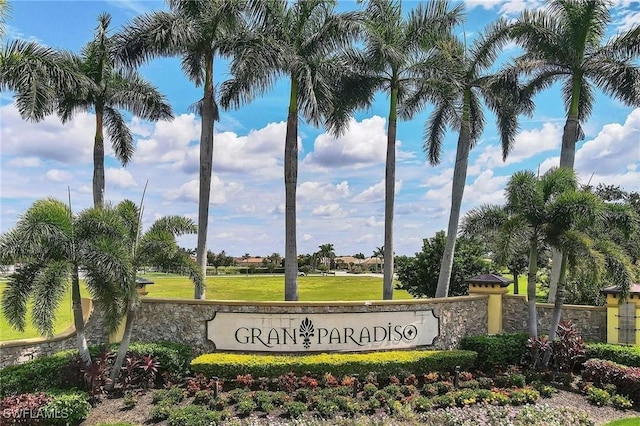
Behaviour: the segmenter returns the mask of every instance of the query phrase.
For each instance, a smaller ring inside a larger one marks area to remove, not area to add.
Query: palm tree
[[[334,244],[330,243],[328,243],[319,246],[319,254],[323,259],[326,265],[328,270],[330,270],[331,260],[331,259],[335,258],[335,253]]]
[[[516,70],[530,76],[529,90],[534,93],[547,88],[557,82],[562,82],[562,95],[567,111],[567,116],[563,132],[559,166],[573,169],[576,150],[576,142],[584,137],[582,125],[590,116],[595,98],[593,89],[598,88],[626,105],[640,107],[640,67],[635,60],[640,56],[640,25],[636,25],[605,42],[604,38],[611,19],[609,4],[603,1],[551,0],[543,10],[523,12],[510,33],[526,52],[516,62]],[[554,300],[558,273],[562,256],[560,252],[555,252],[553,259],[553,272],[549,298],[550,303]]]
[[[197,227],[191,219],[179,216],[167,216],[157,219],[144,234],[141,225],[142,210],[129,200],[125,200],[112,208],[108,206],[104,209],[111,209],[118,217],[124,231],[120,237],[128,249],[132,262],[129,272],[122,281],[122,303],[126,308],[126,318],[123,337],[110,374],[110,381],[106,390],[111,390],[119,376],[130,342],[139,302],[136,281],[137,270],[141,265],[150,264],[163,266],[168,265],[179,266],[186,269],[195,287],[198,288],[204,286],[204,278],[198,264],[191,259],[177,244],[176,238],[185,234],[193,234],[197,232]]]
[[[447,297],[454,255],[460,212],[467,172],[469,152],[475,145],[483,131],[485,122],[482,101],[495,115],[502,145],[503,159],[507,156],[514,142],[518,127],[518,114],[531,112],[532,104],[527,98],[520,98],[522,94],[514,74],[496,70],[494,64],[500,49],[508,39],[509,25],[503,20],[498,20],[477,37],[469,48],[461,40],[451,39],[441,44],[439,51],[447,65],[444,73],[435,85],[424,85],[425,94],[419,93],[413,98],[419,100],[421,96],[428,96],[435,106],[426,124],[424,148],[432,165],[439,164],[444,136],[447,125],[459,130],[452,186],[451,207],[447,231],[447,239],[439,276],[436,297]],[[407,102],[409,110],[413,109],[416,102]]]
[[[112,332],[116,329],[123,313],[120,296],[121,286],[131,267],[131,259],[120,237],[121,231],[113,216],[95,208],[87,210],[74,217],[68,205],[53,199],[43,199],[35,202],[20,218],[14,228],[0,237],[0,260],[5,264],[21,264],[14,275],[10,277],[2,299],[3,313],[11,325],[20,331],[24,330],[28,301],[33,301],[33,324],[42,335],[52,335],[55,312],[70,282],[71,286],[73,316],[79,353],[84,364],[89,365],[91,361],[85,333],[80,292],[79,269],[85,272],[85,283],[94,301],[103,313],[107,330]]]
[[[120,61],[130,66],[136,66],[150,59],[161,56],[181,56],[183,73],[198,87],[203,86],[203,97],[192,107],[201,117],[198,225],[197,248],[197,261],[201,268],[203,276],[206,276],[206,260],[209,207],[213,161],[214,122],[220,118],[214,91],[214,61],[217,56],[231,56],[237,32],[242,28],[242,14],[244,7],[244,0],[168,0],[171,11],[167,12],[163,11],[136,17],[128,26],[123,29],[118,39],[117,55]],[[195,299],[205,299],[204,287],[195,290],[194,295]]]
[[[285,211],[285,301],[298,300],[298,282],[296,212],[296,197],[298,166],[298,114],[315,127],[324,122],[332,133],[339,134],[348,122],[348,117],[344,115],[334,115],[339,98],[335,97],[334,84],[346,68],[343,60],[336,57],[335,52],[349,44],[356,37],[358,28],[353,13],[334,14],[335,0],[298,0],[291,2],[285,0],[253,1],[249,9],[254,24],[252,33],[240,41],[241,53],[235,56],[231,65],[232,79],[222,85],[221,106],[238,108],[241,103],[251,101],[255,96],[263,93],[273,86],[278,77],[284,76],[290,81],[290,91],[284,153]]]
[[[462,5],[450,10],[447,1],[435,1],[420,4],[405,16],[402,11],[402,2],[398,0],[370,0],[367,5],[363,29],[364,44],[362,50],[353,50],[347,53],[346,58],[354,68],[357,87],[362,87],[362,92],[354,91],[358,98],[350,100],[358,106],[367,108],[371,106],[376,92],[385,91],[389,97],[389,103],[385,181],[385,209],[384,262],[383,299],[388,300],[393,298],[393,229],[395,192],[396,134],[398,118],[408,120],[412,118],[418,108],[404,109],[404,104],[414,87],[425,81],[429,73],[433,73],[438,65],[433,59],[432,50],[439,39],[451,37],[450,32],[462,19]],[[346,90],[352,90],[353,81],[345,82]]]
[[[384,246],[382,247],[376,247],[376,248],[373,252],[373,257],[377,260],[378,260],[382,259],[383,261],[382,263],[384,263],[384,258],[385,251],[384,250]],[[376,272],[378,269],[378,263],[376,260]]]
[[[126,71],[115,68],[114,63],[113,38],[108,35],[111,18],[109,14],[101,14],[98,18],[99,23],[93,40],[84,47],[80,55],[72,55],[70,60],[74,68],[85,76],[90,84],[78,86],[71,90],[61,90],[57,104],[57,112],[63,123],[72,119],[75,113],[94,109],[96,117],[93,157],[94,164],[93,181],[93,197],[95,207],[101,207],[104,203],[105,180],[104,175],[104,136],[105,130],[111,141],[116,158],[125,166],[130,162],[134,149],[132,134],[126,123],[125,117],[120,110],[125,110],[143,119],[153,121],[173,118],[172,110],[162,94],[153,86],[134,71]]]

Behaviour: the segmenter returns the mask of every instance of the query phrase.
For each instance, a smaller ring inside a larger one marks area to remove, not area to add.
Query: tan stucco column
[[[469,283],[469,295],[488,295],[488,322],[487,326],[488,334],[497,334],[502,332],[502,328],[503,296],[508,292],[508,288],[501,284],[497,283]]]

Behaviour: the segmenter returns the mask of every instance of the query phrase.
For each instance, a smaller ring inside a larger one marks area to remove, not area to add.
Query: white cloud
[[[318,166],[324,168],[348,167],[357,168],[384,162],[386,153],[386,138],[385,119],[377,115],[359,122],[352,120],[347,130],[343,136],[336,138],[327,133],[323,133],[315,139],[313,152],[307,155],[303,161],[304,164]]]
[[[165,195],[165,199],[172,201],[178,201],[198,203],[199,195],[199,184],[198,180],[192,180],[187,182],[176,189],[168,190]],[[227,202],[227,192],[232,193],[236,191],[242,190],[242,185],[233,183],[225,184],[216,174],[211,179],[210,204],[221,204]]]
[[[581,174],[596,173],[602,175],[612,175],[621,173],[629,164],[640,164],[640,108],[636,108],[627,117],[624,124],[614,123],[605,125],[594,139],[586,142],[576,151],[575,168]]]
[[[304,233],[302,237],[302,241],[305,242],[309,241],[314,237],[310,234]]]
[[[128,188],[138,186],[132,174],[128,171],[124,169],[120,168],[119,169],[113,168],[107,168],[105,171],[105,180],[108,185],[112,185],[117,188]]]
[[[300,200],[319,200],[328,201],[348,197],[351,192],[347,181],[344,181],[336,185],[315,181],[307,181],[300,184],[297,191],[297,195]]]
[[[370,227],[379,227],[384,226],[384,220],[377,221],[375,217],[373,216],[371,216],[365,220],[366,225]]]
[[[54,182],[65,182],[69,181],[72,177],[72,173],[65,171],[57,169],[51,169],[46,172],[45,176],[50,180]]]
[[[494,172],[490,170],[486,170],[477,177],[472,184],[465,187],[464,198],[465,200],[474,204],[474,205],[487,204],[504,204],[504,188],[510,176],[494,176]]]
[[[359,194],[353,197],[352,201],[360,203],[369,202],[374,202],[384,200],[385,196],[385,183],[384,178],[383,180],[368,188]],[[396,181],[395,188],[395,194],[399,193],[402,186],[402,181]]]
[[[338,218],[346,216],[346,212],[341,208],[340,204],[336,203],[329,203],[331,204],[322,205],[317,207],[312,210],[312,216],[316,216],[328,218]]]
[[[35,157],[22,157],[18,158],[11,159],[6,165],[10,167],[27,168],[32,168],[41,166],[42,162],[39,158]]]

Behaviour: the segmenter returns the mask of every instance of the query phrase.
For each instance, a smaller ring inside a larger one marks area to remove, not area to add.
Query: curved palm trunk
[[[556,336],[558,327],[561,319],[562,308],[564,301],[564,289],[566,277],[567,252],[562,253],[560,268],[559,267],[560,273],[557,291],[554,304],[554,308],[549,333],[549,341],[553,342]],[[551,355],[551,351],[546,351],[543,362],[544,367],[548,365]]]
[[[447,297],[451,278],[456,239],[458,228],[461,205],[463,197],[467,173],[470,144],[469,124],[467,117],[469,112],[465,112],[462,123],[458,140],[452,185],[451,209],[447,231],[447,237],[443,255],[435,298]],[[469,95],[465,93],[465,105],[468,105],[468,100]],[[464,109],[468,111],[468,107]]]
[[[298,163],[298,151],[297,140],[298,124],[297,107],[298,85],[297,81],[292,76],[291,81],[291,87],[290,100],[285,141],[284,162],[285,197],[285,301],[298,301],[298,278],[296,216],[296,194]]]
[[[387,137],[386,170],[385,175],[385,224],[383,272],[383,300],[391,300],[393,297],[393,276],[394,270],[393,247],[393,233],[394,211],[395,187],[396,140],[397,118],[397,100],[398,90],[396,85],[392,89],[390,99],[390,110]]]
[[[203,100],[201,115],[202,116],[201,125],[200,152],[199,185],[198,227],[197,242],[197,248],[196,255],[198,264],[201,268],[203,276],[206,283],[206,278],[207,256],[206,256],[211,180],[213,161],[214,120],[213,77],[213,54],[207,54],[205,58],[205,80]],[[194,299],[205,299],[205,289],[196,287],[194,293]]]
[[[113,390],[116,382],[119,378],[122,367],[130,344],[134,321],[135,321],[137,310],[137,300],[134,295],[129,301],[127,307],[127,313],[123,337],[119,345],[118,352],[110,373],[109,381],[105,387],[107,391]]]
[[[519,275],[517,271],[515,270],[511,272],[514,278],[514,294],[519,294],[519,286],[518,281]]]
[[[74,324],[76,331],[77,344],[80,356],[84,365],[86,366],[91,364],[91,358],[86,337],[84,325],[84,321],[80,291],[78,264],[73,264],[72,281],[72,307]]]
[[[565,167],[573,170],[574,166],[576,150],[576,144],[578,137],[579,120],[580,80],[579,78],[574,78],[572,95],[570,109],[563,130],[562,143],[559,167]],[[561,251],[554,248],[552,250],[552,266],[548,299],[548,303],[554,303],[560,277],[560,267],[563,255]]]
[[[538,337],[537,326],[536,295],[537,262],[538,252],[537,229],[534,228],[530,241],[530,249],[529,264],[527,280],[527,294],[529,319],[529,333],[530,337]]]
[[[103,125],[103,113],[102,108],[98,107],[96,109],[96,128],[94,140],[93,160],[94,164],[93,181],[93,198],[95,207],[102,207],[104,203],[104,191],[105,187],[104,166],[104,148]]]

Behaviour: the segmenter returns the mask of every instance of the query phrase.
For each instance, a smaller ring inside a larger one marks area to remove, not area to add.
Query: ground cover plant
[[[351,276],[330,276],[313,276],[299,277],[299,301],[346,300],[382,300],[381,279],[376,277],[355,275]],[[227,276],[207,276],[207,300],[249,300],[258,301],[283,300],[284,276],[254,276],[231,275]],[[193,299],[193,285],[188,277],[175,274],[147,273],[139,276],[151,279],[155,283],[147,287],[149,298]],[[24,334],[13,330],[0,311],[0,341],[4,341],[36,337],[40,336],[32,326],[28,316]],[[56,311],[55,333],[59,333],[72,324],[70,291]],[[403,290],[394,290],[394,299],[412,299],[412,296]],[[88,297],[86,289],[81,285],[81,297]],[[6,285],[0,281],[0,298]]]

